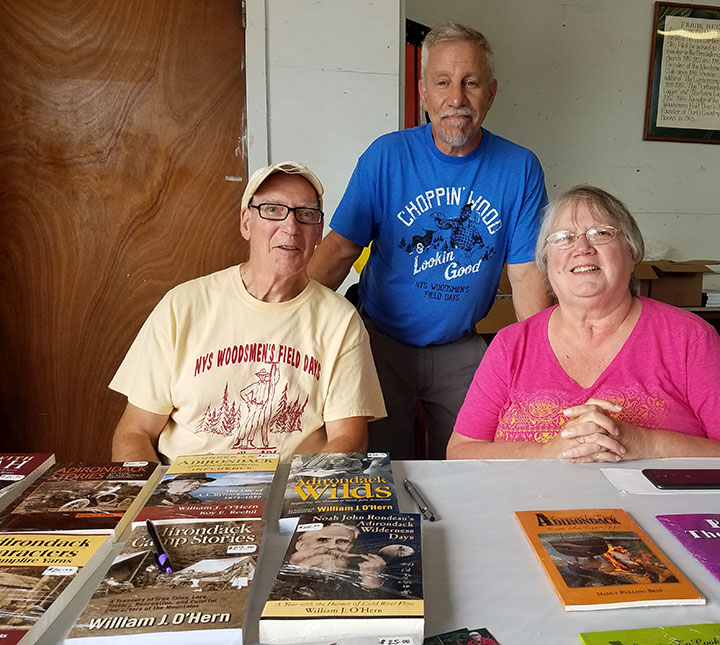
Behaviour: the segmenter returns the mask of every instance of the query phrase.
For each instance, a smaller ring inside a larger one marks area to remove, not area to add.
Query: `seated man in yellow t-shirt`
[[[364,325],[350,302],[306,276],[306,267],[322,234],[322,184],[308,168],[292,161],[263,167],[251,176],[242,198],[241,231],[250,246],[248,262],[179,285],[168,292],[147,319],[109,386],[127,396],[129,401],[113,437],[113,460],[174,460],[178,455],[254,451],[277,452],[284,461],[297,451],[349,452],[366,450],[368,420],[385,416],[385,409]]]

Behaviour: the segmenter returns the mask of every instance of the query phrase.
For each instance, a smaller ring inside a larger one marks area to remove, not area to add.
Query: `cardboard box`
[[[503,267],[494,304],[486,316],[475,325],[476,332],[480,334],[494,334],[502,328],[511,324],[517,321],[514,308],[512,302],[512,292],[509,280],[507,274],[506,267]]]
[[[666,260],[642,261],[636,268],[634,273],[640,282],[641,294],[679,307],[701,307],[703,275],[711,271],[707,265],[720,263],[712,260],[697,260],[681,262]],[[512,303],[511,290],[505,267],[503,269],[495,301],[487,316],[476,324],[476,331],[481,334],[496,333],[500,329],[517,321]]]
[[[635,275],[640,281],[642,295],[679,307],[702,307],[702,293],[703,275],[711,271],[706,265],[711,262],[699,261],[676,262],[667,260],[642,261],[636,268]]]
[[[479,321],[475,327],[478,334],[495,333],[502,328],[511,324],[517,321],[512,301],[512,296],[509,294],[498,294],[493,305],[485,318]]]

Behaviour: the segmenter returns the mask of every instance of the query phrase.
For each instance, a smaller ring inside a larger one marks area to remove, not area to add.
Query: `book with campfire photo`
[[[519,511],[515,514],[553,586],[567,610],[586,610],[623,607],[660,605],[705,604],[704,597],[647,536],[625,511],[618,509],[577,509],[573,510]]]

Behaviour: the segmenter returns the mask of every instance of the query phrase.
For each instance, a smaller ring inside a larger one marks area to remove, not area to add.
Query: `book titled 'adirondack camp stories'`
[[[132,643],[145,642],[202,645],[241,643],[247,604],[259,554],[265,523],[261,519],[216,521],[210,520],[157,521],[153,524],[167,557],[162,569],[157,566],[156,547],[145,525],[135,527],[86,607],[75,623],[66,642],[81,645]]]

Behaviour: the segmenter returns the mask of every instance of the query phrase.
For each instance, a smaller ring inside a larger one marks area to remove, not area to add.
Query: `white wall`
[[[646,240],[671,246],[670,259],[720,259],[720,145],[642,141],[651,42],[654,0],[580,0],[572,3],[560,0],[455,0],[443,4],[434,0],[406,0],[407,18],[432,26],[444,20],[457,20],[484,32],[495,51],[499,93],[486,122],[488,128],[535,151],[544,166],[550,198],[577,183],[593,183],[623,198],[638,220]],[[706,280],[706,285],[720,290],[720,274]]]
[[[303,162],[316,172],[326,188],[324,210],[331,216],[341,197],[358,157],[374,138],[383,133],[398,129],[400,124],[402,79],[400,73],[404,39],[404,18],[400,0],[248,0],[247,57],[248,101],[248,143],[250,172],[265,163],[292,159]]]

